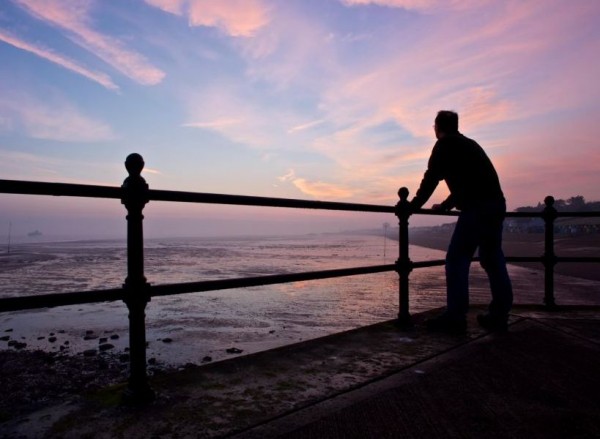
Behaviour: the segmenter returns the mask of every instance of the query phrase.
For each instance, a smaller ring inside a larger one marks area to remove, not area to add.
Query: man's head
[[[441,138],[445,135],[454,134],[458,132],[458,114],[453,111],[443,110],[439,111],[435,119],[435,123],[434,127],[437,139]]]

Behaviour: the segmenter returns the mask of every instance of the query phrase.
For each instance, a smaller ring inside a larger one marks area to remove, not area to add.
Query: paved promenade
[[[600,438],[600,320],[580,312],[549,314],[517,311],[518,319],[511,325],[509,335],[488,335],[456,347],[386,378],[251,430],[236,438],[281,437],[291,439],[320,438]]]
[[[426,333],[423,326],[424,313],[414,316],[415,326],[406,332],[387,322],[315,340],[204,366],[190,366],[179,372],[153,377],[151,383],[158,393],[158,400],[143,408],[124,407],[117,402],[123,386],[118,386],[3,424],[0,429],[0,437],[153,437],[314,438],[531,438],[600,437],[600,308],[582,307],[547,313],[540,307],[515,307],[508,334],[488,334],[475,324],[476,308],[469,316],[469,329],[467,335],[453,336]]]

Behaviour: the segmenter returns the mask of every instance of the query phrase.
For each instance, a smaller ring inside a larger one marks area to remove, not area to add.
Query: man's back
[[[439,167],[441,176],[446,182],[452,194],[457,208],[461,209],[487,202],[500,200],[504,199],[498,176],[492,163],[479,144],[461,134],[459,133],[446,136],[437,142],[431,159],[439,161],[433,166]],[[436,148],[439,150],[436,155]]]
[[[489,158],[479,144],[459,133],[453,133],[445,136],[437,141],[433,148],[426,173],[416,198],[429,198],[440,180],[445,180],[451,193],[452,204],[459,209],[479,206],[487,202],[504,200],[498,177],[493,165]]]

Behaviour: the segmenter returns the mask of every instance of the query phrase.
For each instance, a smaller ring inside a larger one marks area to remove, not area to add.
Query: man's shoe
[[[456,317],[450,316],[447,314],[442,314],[438,316],[428,320],[425,323],[428,330],[434,332],[440,332],[450,334],[465,334],[467,327],[467,323],[465,318]]]
[[[477,317],[478,324],[483,328],[489,331],[494,332],[508,332],[508,317],[502,317],[491,315],[493,314],[479,314]]]

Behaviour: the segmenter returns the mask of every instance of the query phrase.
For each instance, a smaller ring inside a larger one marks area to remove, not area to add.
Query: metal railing
[[[575,212],[559,212],[554,208],[555,198],[548,195],[544,200],[545,208],[539,212],[506,212],[506,218],[541,218],[544,223],[544,253],[540,256],[505,256],[506,262],[542,262],[544,269],[544,295],[543,302],[549,308],[556,307],[554,292],[554,267],[558,262],[579,263],[600,262],[600,257],[571,257],[557,256],[554,249],[555,222],[556,218],[573,217],[600,217],[600,212],[587,211]],[[408,275],[412,269],[444,265],[446,260],[437,260],[421,262],[414,262],[409,259],[408,234],[408,222],[410,215],[414,213],[432,215],[458,216],[460,212],[452,211],[446,211],[442,212],[434,210],[422,209],[416,212],[411,212],[408,200],[408,189],[402,187],[398,192],[400,199],[397,208],[397,215],[400,221],[400,257],[398,262],[400,266],[401,278],[406,277],[404,288],[408,291]],[[479,257],[474,257],[472,261],[479,261]]]
[[[408,199],[408,189],[402,187],[398,193],[400,200],[395,206],[315,201],[275,198],[174,191],[150,189],[141,174],[145,162],[138,153],[127,156],[125,166],[129,174],[120,188],[116,187],[7,180],[0,180],[0,193],[119,199],[127,211],[127,275],[122,288],[3,298],[0,299],[0,312],[89,303],[123,300],[129,312],[130,367],[128,385],[124,395],[125,399],[133,403],[142,403],[154,399],[154,393],[148,383],[146,365],[146,338],[145,309],[151,297],[274,284],[396,271],[399,277],[399,302],[398,323],[401,327],[410,325],[409,301],[409,276],[412,269],[444,265],[444,260],[417,262],[410,261],[408,233],[409,218],[413,213],[432,215],[457,215],[452,212],[440,212],[423,209],[412,213]],[[393,264],[389,264],[286,274],[169,284],[151,285],[147,282],[144,272],[143,208],[150,200],[157,201],[214,204],[386,213],[395,214],[399,222],[399,259]],[[545,210],[540,213],[507,213],[508,217],[542,217],[545,222],[545,253],[540,257],[507,257],[507,262],[542,262],[545,268],[545,305],[555,307],[553,267],[557,262],[600,262],[600,258],[557,257],[554,252],[554,220],[560,216],[577,216],[600,217],[600,212],[585,212],[559,213],[554,209],[552,197],[547,197]]]

